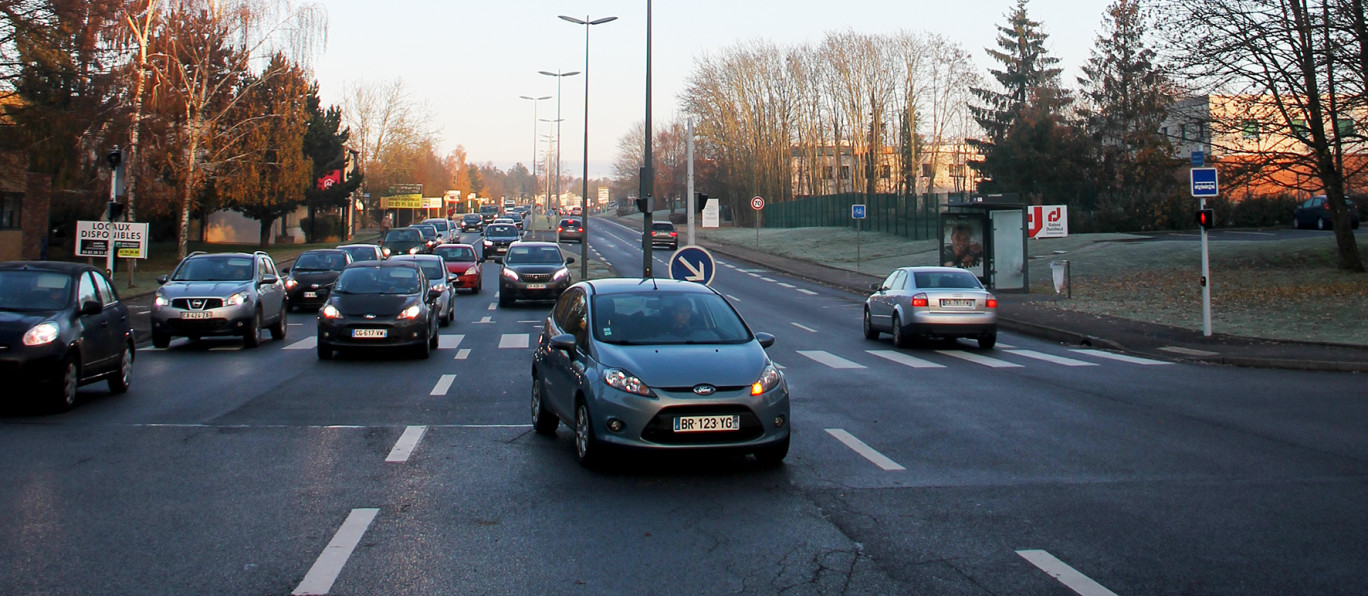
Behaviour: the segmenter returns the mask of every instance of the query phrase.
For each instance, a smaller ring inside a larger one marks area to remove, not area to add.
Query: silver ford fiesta
[[[552,436],[563,419],[574,431],[577,458],[587,467],[603,457],[605,447],[626,447],[659,450],[725,450],[753,454],[761,463],[778,464],[786,457],[790,442],[790,404],[786,381],[764,352],[775,340],[768,333],[753,333],[727,300],[706,285],[672,280],[604,279],[577,283],[566,290],[548,316],[534,356],[531,411],[535,431]]]

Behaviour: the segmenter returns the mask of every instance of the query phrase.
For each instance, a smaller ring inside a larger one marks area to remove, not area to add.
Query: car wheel
[[[319,360],[331,360],[334,355],[334,348],[328,343],[322,341],[318,341],[317,346],[317,356]]]
[[[474,294],[479,294],[481,290],[481,283],[477,283],[472,289],[471,293]]]
[[[270,327],[270,331],[271,337],[275,340],[284,340],[286,337],[288,324],[287,317],[288,308],[284,308],[281,312],[277,323]]]
[[[764,447],[754,452],[754,455],[758,463],[765,466],[777,466],[782,464],[789,450],[790,444],[790,435],[773,445]]]
[[[429,350],[437,349],[440,344],[440,335],[434,331],[431,335],[429,339],[428,344]]]
[[[892,320],[892,334],[894,346],[898,348],[907,348],[910,344],[910,339],[906,334],[901,323],[899,316],[895,314]]]
[[[1294,229],[1300,229],[1304,226],[1302,226],[1300,218],[1294,216],[1293,221],[1293,225]]]
[[[868,309],[866,308],[863,314],[863,333],[865,338],[871,340],[877,339],[881,333],[872,327],[871,317]]]
[[[997,336],[996,333],[993,333],[982,336],[977,339],[980,349],[985,350],[989,350],[993,349],[996,343]]]
[[[575,415],[575,443],[577,459],[582,466],[589,468],[596,466],[602,458],[602,447],[595,436],[589,411],[586,403],[582,399],[576,404]]]
[[[506,307],[510,306],[514,301],[505,297],[504,292],[501,291],[499,295],[498,302],[499,307]]]
[[[164,332],[160,332],[153,328],[152,335],[152,342],[154,347],[163,349],[168,347],[171,339],[170,335]]]
[[[1332,228],[1332,225],[1327,218],[1322,217],[1318,219],[1317,224],[1317,228],[1320,230],[1327,230]]]
[[[540,378],[534,378],[531,393],[531,410],[534,429],[538,434],[550,436],[555,434],[559,423],[558,418],[546,408],[542,400],[542,384]]]
[[[243,332],[244,346],[248,348],[254,348],[260,345],[261,312],[259,310],[255,311],[249,327]]]
[[[81,370],[78,356],[72,355],[66,361],[62,369],[62,375],[57,386],[53,389],[52,402],[54,408],[58,411],[67,411],[75,405]]]
[[[130,387],[131,381],[133,362],[133,347],[125,344],[121,357],[119,368],[107,381],[111,393],[118,394],[126,393]]]

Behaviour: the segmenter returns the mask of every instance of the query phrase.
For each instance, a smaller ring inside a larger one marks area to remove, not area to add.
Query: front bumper
[[[381,321],[359,317],[351,317],[345,316],[334,319],[325,318],[321,314],[318,318],[317,333],[317,340],[320,344],[342,349],[359,348],[403,348],[421,345],[429,340],[429,331],[427,319]],[[352,332],[357,329],[385,331],[385,338],[356,338]]]
[[[152,327],[154,331],[173,336],[216,336],[240,334],[251,325],[255,314],[254,304],[245,301],[243,304],[198,310],[178,308],[174,306],[154,306],[151,318]],[[204,318],[186,318],[187,314],[194,316]]]
[[[597,381],[593,389],[598,398],[589,404],[596,437],[608,444],[623,447],[668,451],[691,450],[731,450],[746,452],[772,445],[789,437],[790,404],[785,380],[774,389],[759,396],[751,396],[749,386],[724,388],[709,397],[700,397],[685,389],[675,391],[655,389],[656,397],[650,398],[622,392]],[[700,432],[674,432],[674,418],[681,416],[734,415],[740,416],[739,430]],[[619,432],[610,432],[608,424],[613,418],[625,423]]]
[[[320,307],[327,301],[329,293],[329,288],[322,287],[316,288],[309,288],[302,285],[286,292],[289,305],[297,307],[314,306]],[[311,292],[314,296],[308,296]]]
[[[0,378],[6,379],[6,387],[20,390],[7,392],[12,398],[31,397],[31,393],[23,390],[47,387],[60,383],[62,374],[62,364],[65,359],[65,345],[60,339],[43,346],[34,346],[12,345],[0,352]]]
[[[558,298],[572,283],[570,276],[558,281],[539,282],[517,281],[512,281],[500,276],[500,283],[499,290],[501,296],[510,299],[551,300]],[[534,287],[539,285],[544,287]]]

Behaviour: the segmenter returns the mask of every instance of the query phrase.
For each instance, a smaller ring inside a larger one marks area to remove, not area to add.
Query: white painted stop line
[[[993,358],[970,352],[966,352],[954,350],[936,350],[937,353],[948,356],[964,360],[993,368],[1013,368],[1022,367],[1020,365],[1002,360]]]
[[[1048,354],[1031,350],[1019,349],[1006,351],[1012,354],[1071,367],[1092,366],[1097,366],[1096,363],[1082,361],[1070,358]]]
[[[512,349],[527,348],[529,345],[529,334],[502,334],[498,348],[503,349]]]
[[[824,351],[803,351],[799,350],[797,353],[817,362],[835,369],[862,369],[867,367],[834,355]]]
[[[337,532],[292,594],[296,596],[327,594],[355,548],[378,513],[378,508],[360,508],[352,510]]]
[[[945,366],[940,364],[914,357],[900,352],[889,350],[867,350],[866,352],[872,355],[914,368],[945,368]]]
[[[454,382],[456,375],[452,374],[446,374],[441,376],[439,380],[430,393],[433,396],[442,396],[446,395],[451,386]]]
[[[905,468],[883,455],[843,429],[825,429],[829,434],[885,471],[898,471],[905,470]]]
[[[1017,554],[1082,596],[1117,596],[1116,594],[1095,581],[1089,578],[1045,551],[1041,550],[1019,550]]]
[[[427,426],[408,426],[394,446],[385,461],[388,463],[402,463],[407,461],[427,430]]]

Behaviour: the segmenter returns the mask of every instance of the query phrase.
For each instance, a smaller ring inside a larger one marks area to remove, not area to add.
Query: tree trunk
[[[183,183],[180,219],[178,230],[178,257],[182,259],[188,254],[188,232],[190,215],[193,209],[194,184],[196,167],[196,154],[198,150],[199,128],[197,120],[188,127],[189,135],[185,158],[186,173]]]
[[[270,229],[276,218],[272,217],[264,217],[259,220],[259,247],[265,249],[270,243]]]

